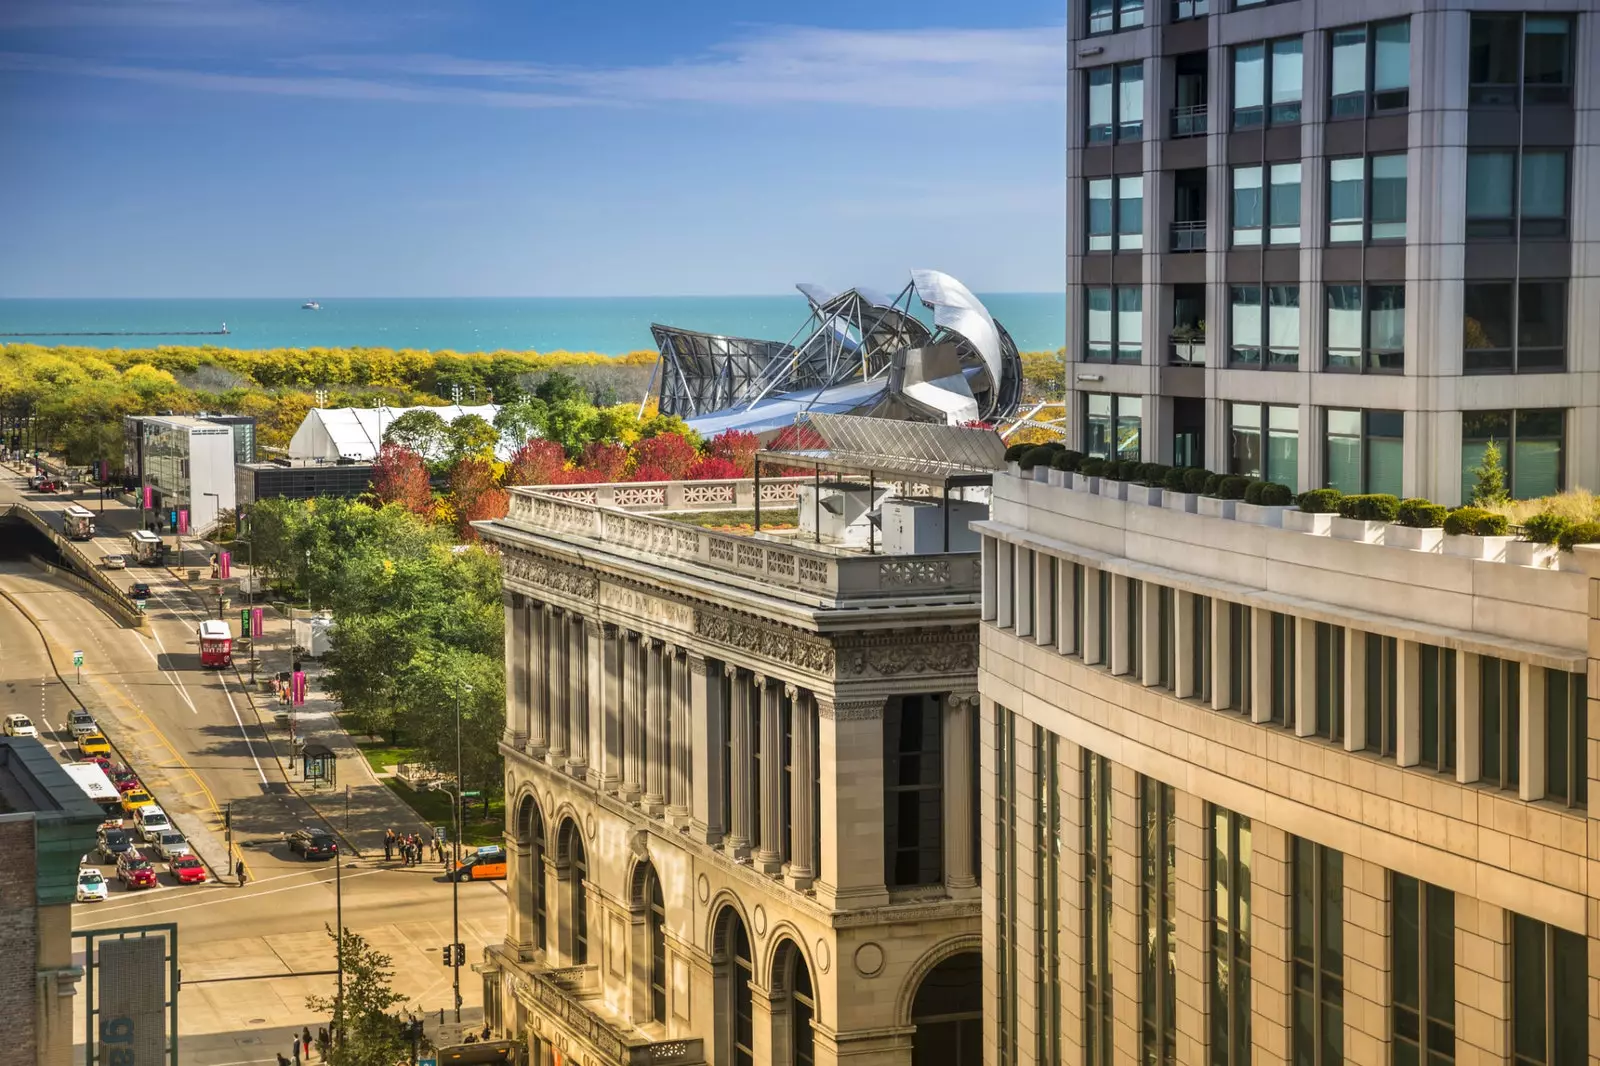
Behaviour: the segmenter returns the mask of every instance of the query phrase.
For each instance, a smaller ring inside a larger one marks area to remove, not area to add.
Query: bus
[[[63,768],[91,800],[101,807],[110,816],[121,817],[121,796],[101,767],[96,762],[75,762],[64,764]]]
[[[66,536],[73,541],[85,541],[93,539],[95,532],[94,513],[74,503],[65,509],[63,523]]]
[[[232,634],[228,624],[225,620],[209,619],[201,622],[197,634],[200,650],[201,665],[204,667],[221,668],[231,665]]]
[[[164,545],[160,537],[147,530],[132,530],[128,535],[131,557],[137,564],[150,565],[159,564],[164,553]]]

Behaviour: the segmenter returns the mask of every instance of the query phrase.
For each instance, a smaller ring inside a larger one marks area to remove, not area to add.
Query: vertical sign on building
[[[177,520],[178,532],[182,534],[188,533],[189,519],[189,512],[187,508],[182,508],[177,511]]]
[[[128,1066],[156,1066],[166,1060],[167,1041],[165,995],[166,981],[166,939],[157,935],[97,941],[98,1038],[101,1063],[122,1063]]]

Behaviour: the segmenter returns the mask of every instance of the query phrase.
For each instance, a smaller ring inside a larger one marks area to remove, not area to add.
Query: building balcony
[[[1208,133],[1208,106],[1200,105],[1171,108],[1170,115],[1169,136],[1176,139],[1204,136]]]
[[[1170,250],[1174,252],[1203,252],[1206,247],[1206,221],[1203,219],[1194,221],[1179,221],[1172,223],[1170,231],[1171,236]]]

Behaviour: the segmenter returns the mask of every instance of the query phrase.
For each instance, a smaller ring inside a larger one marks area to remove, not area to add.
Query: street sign
[[[447,830],[445,826],[441,825],[434,826],[434,834],[436,839],[441,842],[447,841]]]
[[[438,1066],[438,1060],[432,1056],[420,1058],[418,1060],[418,1066]]]
[[[478,797],[482,795],[481,791],[471,790],[461,792],[462,797]]]
[[[84,653],[80,650],[73,650],[73,665],[76,667],[81,667],[84,662]]]

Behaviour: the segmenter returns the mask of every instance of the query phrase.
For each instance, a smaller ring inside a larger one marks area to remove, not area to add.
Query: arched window
[[[517,906],[531,915],[535,947],[542,950],[548,947],[544,881],[544,860],[545,840],[542,816],[532,796],[525,796],[519,805],[515,827],[517,844],[523,845],[523,858],[516,870]]]
[[[753,1047],[753,1005],[751,988],[754,966],[750,943],[743,922],[732,907],[725,907],[718,919],[716,967],[719,998],[717,1014],[719,1061],[736,1066],[754,1066]]]
[[[775,961],[774,1002],[773,1011],[775,1024],[774,1043],[775,1058],[791,1066],[815,1066],[815,1038],[816,998],[808,966],[799,948],[790,940],[779,945]]]
[[[980,953],[968,951],[955,954],[941,962],[923,978],[914,998],[911,1018],[914,1028],[912,1066],[979,1066],[982,1056],[982,959]]]
[[[649,982],[650,986],[650,1016],[652,1020],[664,1024],[666,1020],[667,1000],[666,919],[661,884],[652,867],[648,872],[647,893],[647,932],[650,954]]]
[[[586,855],[577,823],[569,818],[562,826],[558,858],[564,867],[566,893],[565,902],[568,919],[568,954],[573,965],[584,965],[587,961],[587,895],[586,886],[587,870]]]

